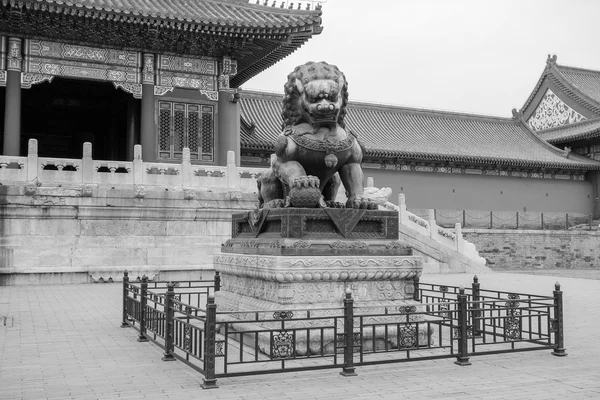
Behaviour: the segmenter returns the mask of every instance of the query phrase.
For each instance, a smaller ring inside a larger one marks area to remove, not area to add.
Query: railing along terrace
[[[0,180],[7,182],[39,182],[44,183],[106,185],[139,185],[196,188],[207,188],[213,191],[232,191],[257,192],[256,179],[257,175],[264,171],[264,168],[244,168],[236,166],[235,155],[231,150],[227,155],[227,162],[225,166],[191,164],[189,149],[184,147],[181,163],[157,162],[146,162],[142,160],[142,149],[140,145],[134,146],[134,159],[130,161],[109,161],[92,159],[92,145],[88,142],[83,144],[83,159],[69,159],[38,157],[38,149],[37,140],[30,138],[27,157],[0,156]]]
[[[186,281],[178,282],[150,281],[144,276],[137,282],[131,282],[126,272],[123,281],[123,314],[122,327],[133,327],[139,332],[138,341],[151,341],[163,348],[165,361],[180,360],[204,375],[202,388],[217,388],[217,378],[245,375],[332,368],[340,368],[343,376],[355,376],[357,366],[455,357],[457,365],[471,365],[470,356],[497,353],[550,349],[554,355],[564,356],[562,293],[557,282],[552,297],[481,289],[477,277],[470,288],[415,282],[414,301],[387,307],[355,307],[350,288],[346,291],[340,307],[326,308],[237,311],[218,311],[213,295],[220,290],[220,278],[217,272],[214,281]]]

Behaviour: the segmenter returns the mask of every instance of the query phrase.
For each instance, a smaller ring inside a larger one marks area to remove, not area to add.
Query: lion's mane
[[[321,79],[334,80],[337,84],[342,76],[344,83],[341,88],[342,104],[337,123],[343,128],[345,128],[344,120],[346,113],[346,108],[348,100],[348,85],[344,75],[335,65],[331,65],[325,62],[311,62],[298,66],[288,75],[286,84],[284,86],[284,94],[282,111],[281,113],[283,120],[282,128],[284,129],[289,126],[294,126],[301,122],[301,115],[299,111],[299,99],[301,95],[296,85],[296,79],[298,79],[305,85],[314,80]]]

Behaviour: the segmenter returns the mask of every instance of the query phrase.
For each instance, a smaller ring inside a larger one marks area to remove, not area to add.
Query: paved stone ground
[[[561,277],[560,281],[564,290],[567,357],[556,357],[545,351],[472,357],[472,366],[462,367],[454,365],[452,359],[358,367],[356,377],[341,377],[336,369],[327,370],[218,379],[219,389],[204,392],[199,386],[202,381],[201,375],[180,362],[162,362],[161,349],[150,343],[137,343],[135,330],[119,328],[121,284],[104,284],[0,287],[0,399],[187,399],[200,398],[223,399],[329,399],[553,399],[600,399],[599,337],[600,327],[600,280]],[[495,273],[479,275],[482,288],[498,289],[551,295],[556,277],[524,274]],[[425,275],[421,281],[470,286],[472,275]]]

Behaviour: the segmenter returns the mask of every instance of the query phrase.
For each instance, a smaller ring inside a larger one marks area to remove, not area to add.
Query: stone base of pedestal
[[[231,324],[232,328],[239,331],[280,329],[281,320],[285,320],[285,332],[294,332],[294,348],[297,355],[331,353],[336,351],[336,336],[341,330],[327,329],[318,329],[324,326],[333,326],[335,318],[339,327],[343,326],[343,298],[347,289],[351,290],[354,301],[354,315],[383,314],[386,306],[392,313],[412,306],[414,311],[422,311],[422,305],[413,300],[413,278],[418,277],[421,271],[421,258],[412,256],[300,256],[264,255],[224,253],[214,256],[214,266],[221,276],[221,290],[214,295],[218,311],[240,312],[261,311],[257,313],[232,315],[228,319],[240,318],[238,324]],[[362,350],[379,349],[390,347],[414,347],[417,336],[420,345],[427,345],[430,334],[423,325],[406,335],[398,334],[395,329],[407,327],[403,324],[398,326],[379,327],[366,329],[361,333]],[[273,342],[282,339],[266,333],[243,338],[250,346],[257,343],[262,352],[272,356],[274,349],[280,348]],[[363,324],[402,322],[406,321],[404,316],[387,317],[386,316],[363,318]],[[294,320],[294,318],[306,318],[308,311],[314,320]],[[247,320],[257,319],[262,322],[251,322]]]

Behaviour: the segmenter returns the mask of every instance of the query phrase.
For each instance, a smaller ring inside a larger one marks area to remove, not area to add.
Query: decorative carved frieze
[[[237,60],[232,60],[229,56],[224,56],[219,66],[220,68],[218,82],[218,90],[226,89],[230,89],[230,77],[237,75]]]
[[[216,59],[204,57],[192,58],[168,55],[159,55],[158,58],[160,71],[167,71],[189,73],[202,75],[217,76],[217,63]]]
[[[175,89],[174,88],[173,86],[166,86],[156,85],[154,88],[154,95],[157,96],[162,96],[169,92],[171,92]]]
[[[134,99],[135,98],[140,99],[142,98],[142,85],[140,84],[134,83],[112,82],[116,89],[120,88],[126,92],[133,94]]]
[[[548,88],[545,93],[542,99],[531,116],[527,121],[532,130],[537,131],[575,123],[588,119],[576,111],[562,101],[552,90]]]
[[[7,76],[6,70],[0,70],[0,86],[6,86],[6,82]]]
[[[32,73],[23,73],[21,76],[21,88],[25,89],[29,89],[32,85],[37,84],[44,82],[51,82],[54,77],[53,75],[49,75]]]
[[[61,76],[101,80],[117,82],[141,83],[141,56],[139,52],[74,45],[64,43],[35,40],[26,40],[25,51],[25,72]]]
[[[203,57],[193,58],[165,55],[160,54],[157,58],[157,85],[178,87],[188,89],[192,89],[210,91],[215,91],[217,87],[216,74],[217,76],[217,61],[212,58]]]
[[[218,101],[218,91],[200,90],[199,91],[200,93],[205,96],[208,100],[213,101]]]
[[[154,54],[144,53],[143,57],[144,57],[143,67],[142,72],[142,84],[155,84],[155,69],[154,65],[155,59]]]
[[[7,62],[7,70],[22,71],[22,38],[9,37],[8,41]]]

